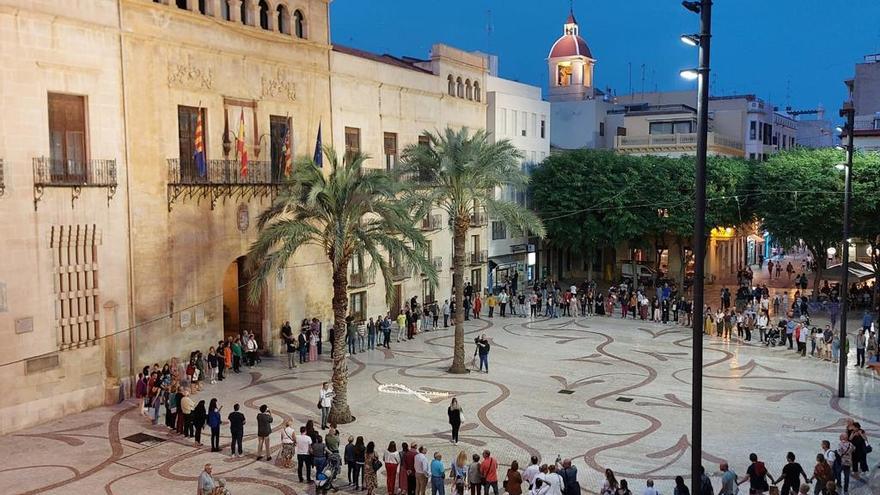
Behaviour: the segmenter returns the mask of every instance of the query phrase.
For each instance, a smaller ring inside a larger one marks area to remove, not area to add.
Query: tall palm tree
[[[348,305],[349,262],[356,257],[370,259],[365,275],[370,278],[378,270],[383,276],[387,302],[393,297],[392,266],[390,260],[396,260],[409,270],[424,274],[436,286],[437,274],[427,257],[428,243],[412,219],[412,209],[400,193],[400,185],[383,171],[363,169],[367,155],[355,152],[340,163],[334,150],[326,147],[325,152],[329,166],[328,175],[308,160],[298,163],[293,175],[269,208],[260,215],[258,220],[259,236],[248,252],[248,264],[252,278],[248,296],[257,301],[263,283],[270,277],[287,267],[288,261],[302,246],[311,245],[321,247],[328,259],[332,271],[334,327],[334,345],[332,382],[335,393],[330,414],[330,422],[344,424],[354,420],[347,401],[346,320]]]
[[[528,176],[519,168],[523,155],[506,139],[491,143],[486,132],[481,129],[471,134],[466,127],[456,131],[447,127],[442,133],[425,132],[430,144],[413,144],[404,149],[398,175],[408,181],[407,188],[422,200],[419,215],[429,214],[432,207],[438,207],[448,214],[453,236],[453,278],[455,309],[454,319],[455,325],[454,354],[449,373],[465,373],[464,332],[464,293],[463,274],[465,263],[465,243],[472,216],[486,209],[490,217],[502,221],[515,231],[530,232],[543,237],[545,230],[539,218],[532,212],[519,204],[495,199],[495,189],[507,185],[521,189],[528,184]]]

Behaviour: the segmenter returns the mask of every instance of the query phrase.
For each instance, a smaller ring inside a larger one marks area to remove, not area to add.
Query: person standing
[[[301,331],[297,339],[298,348],[299,352],[299,363],[302,364],[308,361],[309,343],[308,333],[309,335],[308,325],[306,324],[305,328],[300,330]]]
[[[816,481],[814,495],[826,494],[827,490],[827,483],[833,480],[832,466],[828,462],[826,458],[821,452],[816,455],[816,464],[810,481]]]
[[[375,451],[375,443],[371,441],[367,443],[365,450],[364,465],[364,481],[363,486],[366,490],[368,495],[372,495],[378,485],[377,474],[377,466],[381,466],[382,464]]]
[[[293,369],[296,365],[296,340],[293,335],[291,326],[289,321],[285,321],[281,328],[281,336],[287,352],[288,368]]]
[[[200,446],[202,445],[201,440],[201,435],[207,420],[207,412],[205,402],[204,400],[200,400],[193,410],[192,416],[193,432],[196,444]]]
[[[400,343],[402,339],[405,339],[407,330],[407,316],[405,312],[399,312],[399,313],[396,319],[397,325],[398,325],[397,342]]]
[[[448,420],[451,427],[451,433],[452,437],[451,440],[453,444],[458,444],[459,432],[462,420],[462,411],[457,400],[454,396],[448,409]]]
[[[479,358],[479,370],[482,371],[485,366],[485,371],[487,374],[489,370],[488,365],[488,356],[490,348],[490,344],[486,338],[485,334],[483,334],[475,340],[476,345]]]
[[[481,297],[479,293],[476,293],[473,305],[473,319],[479,319],[481,315],[482,301]]]
[[[402,459],[402,463],[406,477],[406,493],[409,495],[415,495],[416,490],[415,459],[418,453],[418,447],[414,442],[403,454]],[[403,483],[400,489],[403,490]]]
[[[209,405],[207,419],[207,423],[211,432],[211,452],[220,452],[220,432],[221,418],[220,413],[222,409],[222,406],[218,406],[216,398],[212,398]]]
[[[282,430],[281,431],[281,442],[282,448],[276,460],[276,465],[284,469],[292,469],[294,463],[295,449],[295,432],[290,419],[284,421]]]
[[[472,463],[468,466],[467,475],[467,481],[469,485],[469,495],[480,495],[482,492],[482,486],[483,480],[481,472],[480,457],[478,454],[473,454],[472,459]]]
[[[367,324],[367,350],[374,350],[376,345],[376,339],[379,323],[382,319],[380,315],[376,321],[371,316]]]
[[[348,350],[349,355],[356,355],[357,347],[357,326],[352,315],[346,316],[346,339]]]
[[[391,440],[386,451],[383,455],[383,461],[386,472],[386,484],[387,494],[394,495],[398,472],[398,468],[400,463],[400,459],[395,442]]]
[[[556,464],[550,464],[548,467],[548,471],[543,480],[547,487],[546,495],[562,495],[565,488],[562,477],[558,473]],[[488,495],[488,491],[487,493],[484,495]]]
[[[538,463],[538,456],[532,456],[530,460],[530,464],[524,470],[522,474],[522,478],[528,485],[530,490],[534,489],[534,483],[537,476],[540,472],[540,466]]]
[[[416,495],[425,495],[427,485],[429,477],[432,474],[428,459],[426,454],[427,450],[424,446],[420,446],[414,460],[414,467],[416,483]],[[432,494],[433,492],[433,476],[432,478]]]
[[[764,463],[760,461],[755,453],[750,453],[749,458],[751,463],[746,474],[742,479],[738,481],[738,485],[748,481],[750,485],[750,491],[758,495],[766,493],[769,489],[768,479],[772,480],[772,477],[769,473]]]
[[[381,320],[381,328],[383,336],[383,345],[386,349],[390,349],[390,339],[392,323],[390,316],[390,312]]]
[[[188,389],[184,389],[182,398],[179,402],[179,407],[182,414],[183,432],[185,438],[189,438],[194,436],[192,416],[192,413],[195,407],[195,403],[193,399],[189,397],[190,393]]]
[[[450,305],[448,299],[445,299],[442,308],[444,324],[444,328],[448,328],[449,318],[451,313],[450,309]]]
[[[198,495],[213,495],[216,484],[212,474],[212,465],[209,463],[205,464],[203,472],[199,475],[198,482]]]
[[[856,352],[857,358],[855,366],[865,368],[865,350],[867,345],[867,341],[864,329],[859,329],[856,339]]]
[[[263,447],[265,448],[267,461],[271,461],[271,452],[270,443],[271,425],[273,418],[267,405],[263,404],[259,409],[260,412],[257,416],[258,434],[257,460],[260,460],[264,457],[261,455]]]
[[[487,298],[486,302],[488,309],[488,316],[489,318],[493,318],[495,306],[496,306],[497,300],[494,294],[489,294]]]
[[[228,420],[230,425],[231,443],[231,455],[240,457],[242,454],[242,445],[244,433],[244,424],[247,422],[245,416],[239,411],[240,406],[237,402],[233,407],[233,412],[228,415]],[[236,455],[236,446],[238,447]]]
[[[318,360],[319,351],[321,346],[320,327],[320,323],[313,319],[310,329],[309,336],[308,362],[314,362]]]
[[[522,495],[522,486],[523,478],[519,471],[519,467],[518,463],[515,459],[511,464],[506,474],[504,485],[505,492],[510,495]]]
[[[577,476],[577,468],[573,466],[570,459],[563,459],[560,468],[557,473],[561,478],[563,482],[563,495],[580,495],[581,491]]]
[[[489,450],[483,450],[483,459],[480,464],[480,471],[482,482],[484,495],[489,495],[489,488],[491,487],[494,495],[498,495],[497,462],[494,457],[492,457]]]
[[[784,480],[780,495],[794,495],[799,491],[801,477],[808,483],[809,479],[800,464],[795,461],[795,454],[789,451],[786,456],[787,463],[783,468],[780,477],[773,483],[776,484]]]
[[[330,410],[332,404],[332,400],[335,394],[331,385],[327,382],[323,382],[319,398],[319,404],[321,411],[321,429],[327,429],[327,423]]]
[[[442,457],[439,452],[435,452],[430,466],[431,482],[432,488],[431,495],[445,495],[445,487],[444,483],[445,475],[445,470],[442,461]]]
[[[737,477],[736,473],[729,469],[729,465],[726,461],[721,463],[719,467],[722,473],[721,483],[721,487],[718,495],[738,495]]]
[[[297,458],[297,471],[299,482],[303,484],[303,465],[306,469],[306,481],[311,484],[312,480],[311,478],[312,460],[310,453],[310,447],[312,443],[311,437],[307,435],[305,426],[301,426],[298,434],[295,439],[295,451]]]
[[[357,436],[353,449],[354,467],[354,474],[353,478],[354,482],[355,490],[362,489],[364,483],[361,483],[364,472],[364,468],[366,460],[366,447],[362,436]]]

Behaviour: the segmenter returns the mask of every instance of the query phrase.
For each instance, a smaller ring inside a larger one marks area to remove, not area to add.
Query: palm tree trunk
[[[455,327],[453,361],[448,372],[460,374],[469,372],[465,365],[464,336],[464,303],[464,290],[463,275],[465,259],[465,248],[466,236],[469,225],[469,217],[465,214],[460,214],[454,219],[453,228],[453,278],[455,311],[453,316]]]
[[[334,346],[332,358],[332,386],[335,394],[329,416],[329,423],[344,424],[354,421],[347,400],[347,386],[348,374],[346,357],[346,317],[348,301],[347,292],[347,262],[341,263],[334,269],[333,278],[333,291],[332,306],[334,314]]]

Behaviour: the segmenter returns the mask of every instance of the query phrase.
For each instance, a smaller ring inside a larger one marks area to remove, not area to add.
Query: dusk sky
[[[847,92],[842,80],[853,76],[854,66],[864,55],[880,52],[880,0],[716,0],[713,7],[712,94],[754,93],[783,108],[788,104],[796,108],[813,108],[821,102],[834,120]],[[376,52],[427,58],[431,44],[441,42],[466,50],[488,51],[500,56],[500,76],[546,88],[546,58],[552,44],[560,35],[570,5],[566,0],[337,0],[331,3],[331,31],[333,42]],[[595,73],[597,87],[603,89],[609,86],[621,95],[630,92],[630,65],[633,91],[641,91],[644,70],[644,90],[680,90],[696,86],[679,78],[678,70],[697,65],[696,49],[681,44],[679,34],[699,32],[699,19],[674,0],[574,1],[574,10],[581,32],[597,61]],[[490,10],[492,31],[487,35]]]

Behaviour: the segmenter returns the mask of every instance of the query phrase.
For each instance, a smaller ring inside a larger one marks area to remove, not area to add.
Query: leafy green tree
[[[857,153],[854,157],[852,184],[852,195],[851,228],[853,236],[867,242],[871,248],[869,256],[875,275],[875,280],[880,280],[880,153],[875,152],[871,153]],[[874,289],[874,297],[876,303],[878,286],[875,282]]]
[[[425,132],[430,144],[413,144],[403,149],[401,165],[398,169],[399,177],[406,180],[406,188],[413,191],[422,204],[416,218],[429,214],[431,208],[438,207],[447,213],[453,235],[453,278],[455,309],[455,334],[453,359],[449,373],[465,373],[464,333],[463,274],[465,263],[465,243],[472,217],[485,208],[491,218],[499,219],[516,231],[529,232],[542,237],[545,233],[544,226],[533,212],[515,203],[495,199],[495,189],[503,186],[522,187],[527,186],[529,178],[519,167],[523,156],[507,139],[491,143],[485,131],[479,130],[471,134],[466,127],[456,131],[448,127],[442,132]]]
[[[792,245],[802,239],[816,261],[817,269],[814,285],[815,290],[827,264],[826,252],[829,247],[840,242],[842,234],[842,205],[843,175],[834,166],[843,161],[843,153],[833,149],[822,149],[812,150],[800,149],[772,155],[766,162],[753,165],[751,188],[751,207],[765,229],[771,233],[782,245]]]
[[[258,219],[259,236],[250,249],[247,259],[252,276],[249,291],[251,300],[258,300],[261,289],[268,278],[284,269],[292,256],[304,246],[311,245],[322,249],[330,263],[332,273],[334,326],[334,344],[332,383],[335,392],[329,422],[342,424],[354,421],[346,398],[348,372],[345,357],[346,320],[348,305],[349,262],[355,257],[369,257],[371,261],[366,269],[368,277],[378,270],[383,276],[387,301],[393,297],[392,269],[390,260],[401,260],[403,265],[426,275],[434,285],[438,276],[427,257],[428,243],[412,220],[411,205],[400,198],[401,186],[383,171],[365,170],[363,165],[367,155],[356,153],[340,163],[334,150],[326,147],[325,152],[330,167],[327,174],[309,160],[298,163],[292,177],[270,206]]]

